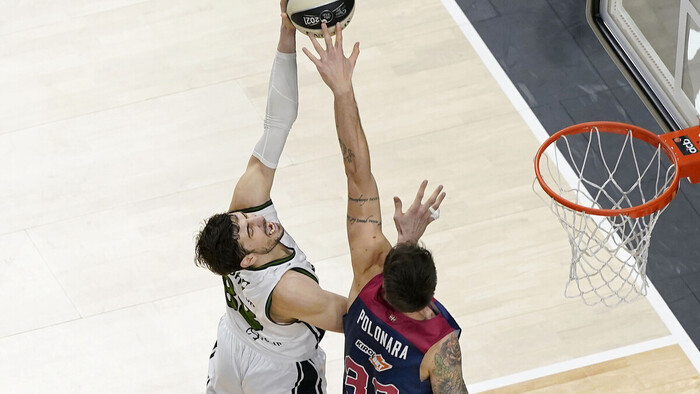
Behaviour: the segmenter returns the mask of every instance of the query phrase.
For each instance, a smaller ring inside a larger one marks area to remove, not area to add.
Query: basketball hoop
[[[647,291],[646,265],[652,231],[659,217],[677,193],[681,177],[688,177],[692,183],[700,182],[700,126],[659,136],[636,126],[614,122],[591,122],[576,125],[563,129],[546,140],[538,150],[535,159],[535,172],[537,181],[546,195],[542,196],[567,232],[572,251],[569,278],[565,291],[566,297],[582,297],[585,303],[590,305],[601,303],[610,306],[632,301]]]

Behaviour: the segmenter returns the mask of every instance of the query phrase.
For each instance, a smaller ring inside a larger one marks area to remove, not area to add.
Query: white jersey
[[[290,270],[294,270],[310,277],[318,282],[314,268],[286,230],[279,241],[292,252],[290,256],[270,262],[260,267],[239,270],[234,274],[223,277],[226,295],[228,325],[235,334],[255,349],[270,356],[298,361],[309,359],[315,354],[319,342],[324,334],[323,330],[301,321],[288,324],[279,324],[272,321],[269,315],[272,292],[283,274]],[[262,215],[268,222],[279,223],[276,211],[271,201],[260,206],[238,211]]]

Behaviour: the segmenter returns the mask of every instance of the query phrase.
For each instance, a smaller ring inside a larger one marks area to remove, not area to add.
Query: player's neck
[[[415,312],[402,313],[406,316],[415,320],[428,320],[436,316],[436,314],[429,305],[423,309],[419,311]]]
[[[404,315],[414,320],[428,320],[436,316],[437,312],[433,309],[432,303],[419,311],[413,312],[399,312]],[[385,294],[383,291],[380,296],[390,305],[391,305],[387,299]]]
[[[252,267],[259,267],[274,261],[282,259],[291,255],[292,251],[286,247],[282,243],[278,243],[271,251],[263,255],[259,255]]]

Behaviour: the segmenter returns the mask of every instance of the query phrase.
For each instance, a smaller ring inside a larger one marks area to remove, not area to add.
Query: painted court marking
[[[671,334],[669,336],[567,361],[546,366],[503,377],[469,385],[469,389],[475,391],[482,391],[510,385],[611,360],[675,344],[679,345],[696,369],[700,374],[700,352],[678,321],[651,282],[649,280],[647,299]],[[455,0],[441,0],[447,10],[497,82],[540,143],[544,142],[549,136],[546,131],[485,44],[473,26],[464,14]],[[562,172],[565,177],[567,172],[574,173],[570,170]]]
[[[518,373],[468,385],[469,392],[482,392],[536,379],[556,374],[581,368],[596,364],[629,356],[677,344],[672,336],[664,337],[607,351],[541,367]]]

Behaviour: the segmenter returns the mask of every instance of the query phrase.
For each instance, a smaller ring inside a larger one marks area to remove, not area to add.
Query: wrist
[[[341,85],[332,87],[331,89],[335,98],[339,100],[348,99],[354,100],[354,92],[352,84],[345,85]]]
[[[418,243],[418,241],[419,240],[408,237],[399,235],[397,240],[397,244],[407,243],[408,244],[414,244],[414,245]]]
[[[296,29],[282,26],[280,32],[280,36],[278,46],[278,51],[284,53],[296,53]]]

